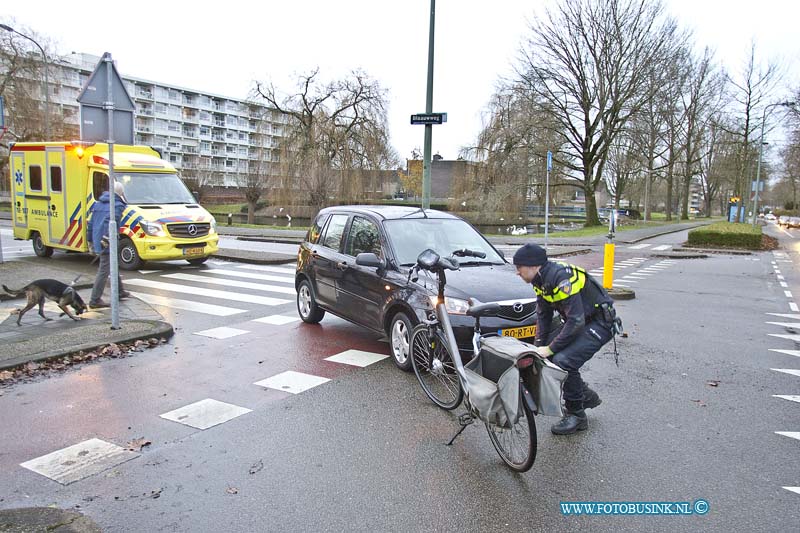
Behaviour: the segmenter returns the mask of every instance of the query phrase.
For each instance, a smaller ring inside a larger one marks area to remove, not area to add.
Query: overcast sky
[[[131,3],[83,1],[71,4],[52,0],[14,2],[13,14],[0,14],[0,20],[7,23],[12,15],[18,27],[26,26],[53,41],[60,52],[111,53],[121,74],[239,98],[247,97],[254,80],[273,81],[279,89],[293,89],[293,77],[319,66],[322,79],[340,77],[358,67],[377,79],[389,92],[389,118],[392,143],[403,160],[423,145],[424,127],[409,125],[409,114],[425,111],[429,12],[430,0],[285,0],[204,2],[139,0]],[[434,127],[433,150],[447,159],[455,159],[461,146],[472,144],[479,132],[486,105],[500,77],[509,75],[530,21],[548,0],[439,0],[436,4],[434,111],[448,112],[448,123]],[[797,30],[800,8],[796,0],[666,0],[667,9],[695,33],[696,44],[716,49],[718,59],[731,71],[740,69],[754,38],[759,56],[783,60],[789,87],[800,86],[800,41]]]

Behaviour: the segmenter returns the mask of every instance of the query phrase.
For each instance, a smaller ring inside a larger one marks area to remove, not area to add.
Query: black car
[[[517,275],[515,268],[474,228],[461,218],[444,212],[408,207],[384,206],[338,206],[320,211],[299,250],[296,275],[297,307],[301,319],[308,323],[318,323],[327,311],[347,320],[388,336],[394,361],[403,371],[411,368],[408,347],[412,327],[433,313],[432,299],[436,293],[436,279],[422,271],[416,281],[409,280],[409,271],[422,251],[432,249],[444,257],[465,248],[486,253],[485,259],[459,259],[460,271],[447,272],[446,304],[460,350],[467,358],[472,352],[473,319],[465,315],[468,298],[472,297],[484,302],[497,301],[505,303],[502,317],[481,319],[482,330],[526,339],[535,334],[535,294]]]

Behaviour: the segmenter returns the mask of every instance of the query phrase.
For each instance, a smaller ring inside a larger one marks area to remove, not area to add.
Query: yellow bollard
[[[604,259],[603,282],[603,287],[610,290],[613,286],[614,256],[615,245],[612,243],[606,243],[604,249]]]

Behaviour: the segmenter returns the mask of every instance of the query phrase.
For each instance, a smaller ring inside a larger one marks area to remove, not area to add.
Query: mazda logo
[[[515,303],[513,306],[513,311],[518,314],[522,312],[523,310],[523,304],[519,303]]]
[[[193,236],[197,234],[198,230],[196,225],[192,224],[190,224],[189,226],[188,224],[187,230],[188,234]]]

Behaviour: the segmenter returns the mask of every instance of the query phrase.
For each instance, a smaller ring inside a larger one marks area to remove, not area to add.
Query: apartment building
[[[252,102],[148,80],[126,76],[120,71],[124,84],[135,104],[134,121],[135,143],[154,147],[162,152],[163,156],[179,169],[184,180],[201,180],[205,185],[224,186],[238,186],[244,183],[248,172],[257,162],[262,171],[274,175],[279,171],[279,143],[286,122],[284,117],[270,108]],[[78,125],[79,117],[78,95],[101,58],[93,55],[73,53],[54,62],[51,69],[50,86],[51,106],[59,106],[67,122]]]

